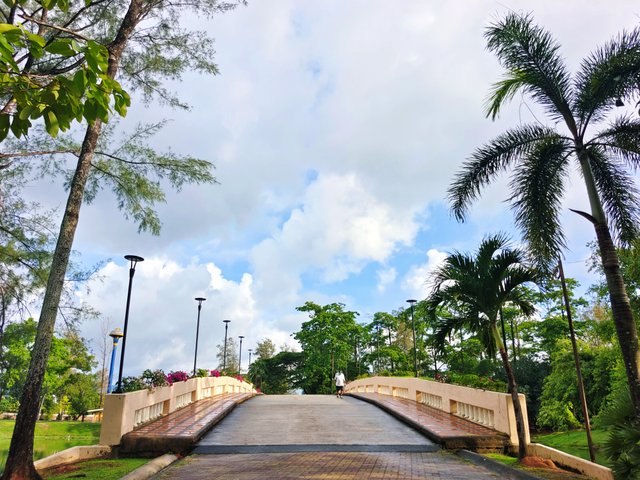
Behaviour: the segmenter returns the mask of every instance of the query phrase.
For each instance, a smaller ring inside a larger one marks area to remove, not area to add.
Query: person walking
[[[344,386],[345,384],[345,378],[344,374],[340,371],[337,371],[334,378],[335,382],[336,390],[336,394],[337,398],[342,398]]]

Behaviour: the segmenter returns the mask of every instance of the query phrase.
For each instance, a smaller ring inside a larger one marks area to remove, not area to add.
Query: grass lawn
[[[575,430],[577,431],[562,432],[543,435],[536,435],[532,436],[532,441],[539,443],[585,459],[589,460],[589,454],[586,436],[584,430]],[[605,441],[609,433],[603,430],[592,430],[592,440],[593,440],[597,463],[604,466],[610,466],[600,447]]]
[[[56,467],[43,472],[43,478],[47,480],[60,480],[70,478],[82,478],[88,480],[115,480],[120,478],[137,468],[148,462],[151,459],[131,458],[126,458],[122,459],[99,459],[91,460],[71,465]]]
[[[77,422],[63,421],[59,422],[54,421],[50,422],[37,422],[35,431],[34,452],[34,460],[40,459],[62,450],[79,445],[94,445],[99,443],[99,438],[101,423],[95,423]],[[12,420],[0,420],[0,472],[3,470],[6,459],[15,422]]]

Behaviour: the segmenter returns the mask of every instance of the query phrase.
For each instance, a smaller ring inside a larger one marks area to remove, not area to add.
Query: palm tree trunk
[[[526,438],[525,423],[523,413],[520,402],[517,387],[516,379],[509,361],[508,354],[506,350],[499,340],[500,336],[497,325],[494,322],[493,327],[493,334],[497,341],[499,352],[508,381],[508,389],[512,399],[518,439],[518,459],[523,459],[526,455]]]
[[[86,186],[102,125],[101,121],[97,120],[87,127],[76,169],[71,185],[67,203],[63,217],[48,279],[30,365],[20,403],[19,409],[2,480],[12,480],[41,479],[33,464],[33,446],[35,425],[38,417],[43,380],[49,355],[60,298]],[[113,42],[109,46],[109,62],[107,74],[111,79],[115,78],[123,51],[132,33],[145,14],[143,0],[132,0]]]
[[[610,297],[611,308],[618,339],[627,376],[636,419],[640,420],[640,356],[637,327],[632,312],[630,303],[620,269],[618,256],[607,224],[598,223],[594,225],[595,229]]]
[[[577,148],[581,167],[587,190],[592,214],[588,215],[583,212],[577,212],[592,222],[594,226],[605,276],[609,292],[611,309],[627,377],[636,420],[640,422],[640,356],[637,327],[633,314],[620,268],[619,260],[596,187],[589,161],[588,153],[582,148]]]

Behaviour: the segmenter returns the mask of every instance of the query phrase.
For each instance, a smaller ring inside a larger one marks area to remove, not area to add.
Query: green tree
[[[302,324],[301,330],[295,333],[294,337],[300,342],[304,356],[304,383],[302,387],[306,393],[329,393],[333,391],[332,382],[335,371],[339,369],[346,371],[354,350],[354,343],[357,339],[362,337],[363,328],[355,322],[358,312],[344,310],[345,305],[340,303],[334,303],[322,306],[309,301],[300,307],[296,307],[298,311],[309,313],[310,319]]]
[[[249,369],[249,377],[254,384],[265,394],[286,394],[292,392],[301,386],[303,373],[304,355],[302,352],[291,352],[283,351],[270,358],[261,358],[252,363]]]
[[[98,408],[100,397],[97,388],[96,376],[94,374],[74,373],[68,377],[64,386],[64,395],[68,398],[72,416],[75,418],[81,417],[82,421],[89,410]]]
[[[118,199],[119,205],[144,228],[158,234],[160,225],[152,205],[165,200],[160,179],[179,189],[186,183],[212,182],[211,165],[206,161],[169,155],[161,156],[134,143],[131,149],[96,157],[99,139],[108,116],[105,103],[96,102],[92,107],[96,110],[95,119],[88,123],[80,148],[70,152],[77,157],[74,170],[68,179],[69,195],[62,219],[45,292],[27,380],[22,397],[5,469],[2,479],[40,478],[33,465],[33,435],[39,407],[38,403],[52,340],[60,299],[83,200],[91,200],[100,188],[110,185]],[[213,60],[212,40],[204,33],[185,30],[179,23],[192,11],[205,18],[233,8],[236,4],[207,0],[185,3],[149,2],[145,0],[132,0],[118,4],[95,0],[64,2],[66,11],[58,15],[35,4],[32,18],[41,19],[44,14],[48,20],[37,25],[57,36],[67,33],[72,37],[94,35],[95,43],[103,45],[107,54],[94,58],[107,81],[114,82],[118,73],[124,74],[130,87],[142,89],[144,94],[150,97],[152,92],[158,92],[165,101],[177,105],[177,100],[162,88],[160,82],[166,78],[177,79],[187,69],[213,74],[217,71]],[[71,58],[54,66],[64,72],[72,70],[79,59]],[[19,4],[9,1],[6,6],[14,12]],[[93,57],[85,54],[84,59],[89,63]],[[11,12],[5,12],[6,19],[12,16]]]
[[[226,369],[224,368],[225,364],[225,351],[224,344],[217,345],[217,351],[216,358],[218,362],[218,370],[227,374],[236,374],[239,370],[239,350],[234,337],[230,337],[227,339],[226,352]]]
[[[628,116],[619,116],[606,127],[596,132],[595,127],[607,120],[618,100],[629,99],[637,92],[640,79],[640,29],[625,32],[583,60],[579,72],[572,79],[559,52],[559,46],[548,32],[534,24],[530,17],[511,13],[489,27],[485,34],[489,50],[495,53],[505,70],[505,78],[496,84],[490,94],[486,115],[495,119],[504,104],[520,92],[529,96],[543,108],[553,123],[566,126],[566,133],[560,133],[553,128],[537,124],[522,125],[508,131],[474,153],[456,177],[448,192],[454,215],[460,220],[464,219],[467,208],[485,186],[508,168],[515,170],[511,180],[511,201],[517,222],[536,257],[543,263],[555,262],[566,243],[560,224],[561,201],[571,170],[571,162],[575,160],[586,186],[591,213],[575,211],[590,221],[594,226],[607,282],[614,320],[637,416],[640,421],[640,358],[637,329],[621,273],[612,234],[625,243],[638,234],[639,214],[638,193],[629,169],[634,170],[640,160],[640,121]]]
[[[254,353],[256,360],[261,359],[268,359],[274,356],[276,351],[276,347],[272,340],[267,338],[265,338],[258,342],[257,341],[257,345],[254,350]]]
[[[540,274],[526,264],[526,255],[522,250],[510,248],[505,236],[497,235],[483,239],[475,256],[455,252],[449,255],[441,266],[432,273],[433,289],[427,300],[430,308],[430,315],[435,316],[440,308],[444,307],[450,315],[442,318],[434,333],[434,339],[441,351],[451,334],[458,331],[465,331],[477,336],[487,353],[493,358],[498,351],[508,380],[509,391],[512,397],[517,427],[519,446],[519,458],[526,456],[526,442],[524,417],[520,404],[515,376],[498,326],[500,310],[507,304],[519,308],[524,315],[532,315],[535,311],[535,307],[528,299],[520,286],[538,280]]]

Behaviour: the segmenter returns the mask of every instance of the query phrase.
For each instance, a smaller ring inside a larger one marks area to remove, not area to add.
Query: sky
[[[190,370],[193,364],[198,296],[208,299],[202,305],[198,351],[198,367],[216,368],[216,347],[224,340],[224,319],[230,319],[229,336],[243,335],[243,370],[247,367],[247,350],[266,337],[281,345],[296,346],[291,336],[308,317],[295,310],[309,300],[321,304],[341,302],[365,323],[378,311],[390,312],[407,306],[406,299],[427,297],[427,275],[450,251],[474,251],[484,236],[504,231],[520,243],[508,204],[507,177],[485,190],[463,224],[451,217],[445,198],[447,187],[465,159],[478,147],[519,122],[546,121],[528,98],[515,97],[495,122],[485,117],[483,108],[491,85],[500,79],[501,69],[495,57],[485,49],[484,30],[492,21],[510,11],[529,13],[554,35],[572,72],[582,58],[622,30],[638,26],[640,7],[637,1],[531,0],[508,1],[346,0],[300,1],[290,0],[252,1],[210,21],[191,19],[191,24],[215,37],[220,76],[210,77],[190,74],[171,86],[192,108],[186,113],[135,101],[121,128],[165,118],[171,121],[152,143],[158,149],[207,159],[215,163],[218,185],[186,186],[180,193],[168,192],[167,203],[158,207],[163,226],[160,236],[137,232],[137,226],[123,217],[109,191],[101,193],[93,204],[83,207],[74,247],[86,264],[103,262],[99,278],[77,296],[101,311],[102,319],[82,324],[82,335],[91,341],[97,355],[106,331],[123,325],[129,266],[122,256],[133,253],[146,259],[137,265],[133,282],[124,375],[138,375],[145,369]],[[568,241],[565,272],[588,286],[595,279],[586,268],[587,242],[594,240],[593,228],[567,208],[588,209],[584,188],[576,174],[565,196],[563,222]],[[62,210],[65,196],[61,186],[54,195],[48,188],[46,202]]]

